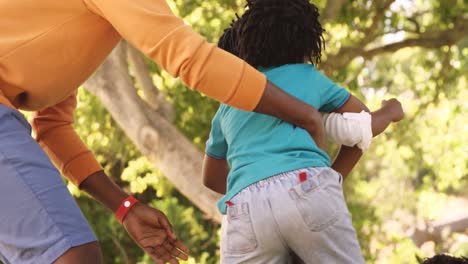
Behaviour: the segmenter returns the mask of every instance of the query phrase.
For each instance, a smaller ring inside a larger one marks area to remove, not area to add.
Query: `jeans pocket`
[[[304,222],[311,231],[321,231],[333,224],[339,219],[339,207],[340,209],[339,201],[331,194],[327,190],[322,188],[315,177],[291,188],[290,193],[296,204],[296,206]]]
[[[228,208],[227,214],[223,222],[222,241],[222,251],[229,254],[243,254],[251,252],[257,248],[257,242],[249,212],[249,208],[247,203],[243,203],[241,204],[235,205]]]

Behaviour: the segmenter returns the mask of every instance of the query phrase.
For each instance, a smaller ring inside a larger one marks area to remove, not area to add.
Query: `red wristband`
[[[116,210],[115,215],[115,216],[119,222],[120,223],[122,224],[125,217],[129,211],[138,201],[137,199],[132,196],[128,196],[127,198],[122,201],[118,209]]]

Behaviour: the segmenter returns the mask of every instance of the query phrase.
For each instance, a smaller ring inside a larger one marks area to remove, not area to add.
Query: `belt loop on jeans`
[[[319,172],[315,175],[313,175],[307,179],[307,172],[302,172],[298,175],[299,179],[299,184],[289,189],[289,194],[291,198],[295,200],[309,192],[313,189],[318,187],[319,186],[318,177],[320,176],[321,172]]]
[[[288,194],[289,192],[289,196],[292,198],[290,199],[296,200],[300,197],[299,196],[296,191],[294,187],[290,189],[289,188]]]
[[[227,209],[227,214],[231,216],[236,216],[238,214],[237,209],[237,207],[233,205],[232,206],[228,206]]]
[[[241,207],[239,208],[241,212],[239,213],[244,214],[249,214],[249,208],[248,203],[243,203],[239,206]]]
[[[233,216],[233,217],[241,215],[245,215],[249,214],[249,207],[248,203],[242,203],[240,204],[233,204],[232,206],[228,206],[227,209],[228,215]]]
[[[290,187],[289,193],[291,197],[291,198],[296,199],[302,196],[304,196],[304,194],[310,191],[313,187],[312,181],[310,179],[302,183],[291,188]]]

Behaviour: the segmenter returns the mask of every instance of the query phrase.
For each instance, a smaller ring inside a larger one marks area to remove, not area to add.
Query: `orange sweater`
[[[266,83],[265,77],[247,64],[210,44],[173,14],[164,0],[0,0],[0,103],[11,107],[25,110],[36,111],[33,124],[38,141],[65,176],[78,185],[91,174],[102,169],[90,151],[86,148],[73,129],[73,114],[76,104],[76,90],[93,72],[102,62],[122,37],[139,49],[174,76],[179,76],[188,86],[220,101],[245,110],[253,110],[259,101]]]

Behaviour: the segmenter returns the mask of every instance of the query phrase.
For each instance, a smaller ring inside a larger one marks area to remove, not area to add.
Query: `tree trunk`
[[[457,232],[466,232],[468,229],[468,215],[453,220],[431,225],[429,225],[423,229],[415,229],[410,237],[419,248],[424,242],[428,241],[432,241],[439,242],[443,240],[445,234],[449,234]]]
[[[120,44],[98,70],[85,84],[85,88],[98,97],[116,121],[140,151],[163,172],[166,177],[173,183],[178,190],[196,205],[211,219],[220,222],[221,217],[216,207],[216,202],[219,196],[202,185],[201,175],[203,154],[183,135],[178,131],[176,127],[155,111],[137,95],[135,87],[129,74],[124,45]]]

